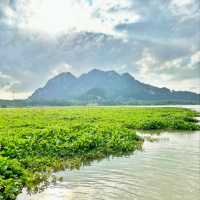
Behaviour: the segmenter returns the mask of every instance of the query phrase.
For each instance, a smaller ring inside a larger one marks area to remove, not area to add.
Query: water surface
[[[159,139],[153,143],[146,139],[143,146],[143,151],[136,151],[131,156],[115,158],[105,159],[99,162],[95,161],[89,166],[82,167],[81,170],[68,171],[68,170],[57,173],[58,176],[63,176],[63,181],[54,185],[50,185],[46,190],[41,193],[29,196],[24,193],[19,196],[17,200],[197,200],[200,195],[200,132],[164,132],[159,135],[154,135],[150,137]],[[144,135],[145,139],[150,135]]]

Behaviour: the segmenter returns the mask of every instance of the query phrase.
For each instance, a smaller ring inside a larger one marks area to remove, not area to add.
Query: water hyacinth
[[[136,133],[136,129],[145,130],[158,130],[162,129],[181,130],[196,130],[200,128],[195,122],[194,118],[198,114],[187,109],[171,108],[143,108],[109,107],[76,107],[72,108],[37,108],[15,109],[0,109],[0,199],[8,200],[9,199],[16,199],[16,197],[22,190],[25,186],[30,191],[39,191],[41,183],[45,184],[52,172],[67,168],[72,169],[78,169],[83,165],[88,164],[95,159],[101,159],[110,156],[118,156],[132,152],[137,149],[141,148],[143,141]]]

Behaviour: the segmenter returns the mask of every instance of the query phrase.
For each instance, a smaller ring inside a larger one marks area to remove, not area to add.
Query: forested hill
[[[102,104],[111,103],[128,104],[134,102],[174,102],[185,103],[189,102],[198,103],[200,99],[200,94],[198,94],[186,91],[172,91],[166,88],[161,88],[146,84],[143,83],[137,80],[132,76],[129,73],[119,74],[114,71],[102,71],[95,69],[77,78],[69,72],[60,74],[53,78],[49,80],[45,86],[36,90],[28,100],[35,101],[63,101],[81,103],[93,103]]]

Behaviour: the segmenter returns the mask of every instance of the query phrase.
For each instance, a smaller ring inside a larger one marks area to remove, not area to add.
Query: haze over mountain
[[[49,80],[44,87],[36,90],[29,98],[29,100],[34,101],[64,101],[84,103],[95,103],[102,104],[111,103],[127,104],[131,103],[135,101],[158,101],[185,102],[199,102],[200,98],[200,94],[184,91],[172,91],[166,88],[161,88],[146,84],[143,83],[137,80],[132,76],[128,73],[119,74],[114,71],[103,71],[95,69],[78,77],[76,77],[70,72],[60,74]]]

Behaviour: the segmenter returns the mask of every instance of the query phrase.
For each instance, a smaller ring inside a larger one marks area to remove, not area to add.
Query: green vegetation
[[[90,163],[93,159],[101,159],[111,155],[116,156],[129,153],[141,147],[143,141],[136,133],[136,129],[150,130],[163,129],[190,130],[196,130],[200,128],[195,122],[194,117],[198,114],[187,109],[169,108],[148,108],[114,107],[76,107],[72,108],[48,108],[0,109],[0,198],[5,200],[14,199],[21,191],[23,187],[27,187],[30,191],[37,190],[40,183],[46,183],[48,176],[54,171],[69,168],[79,168],[81,165]]]

